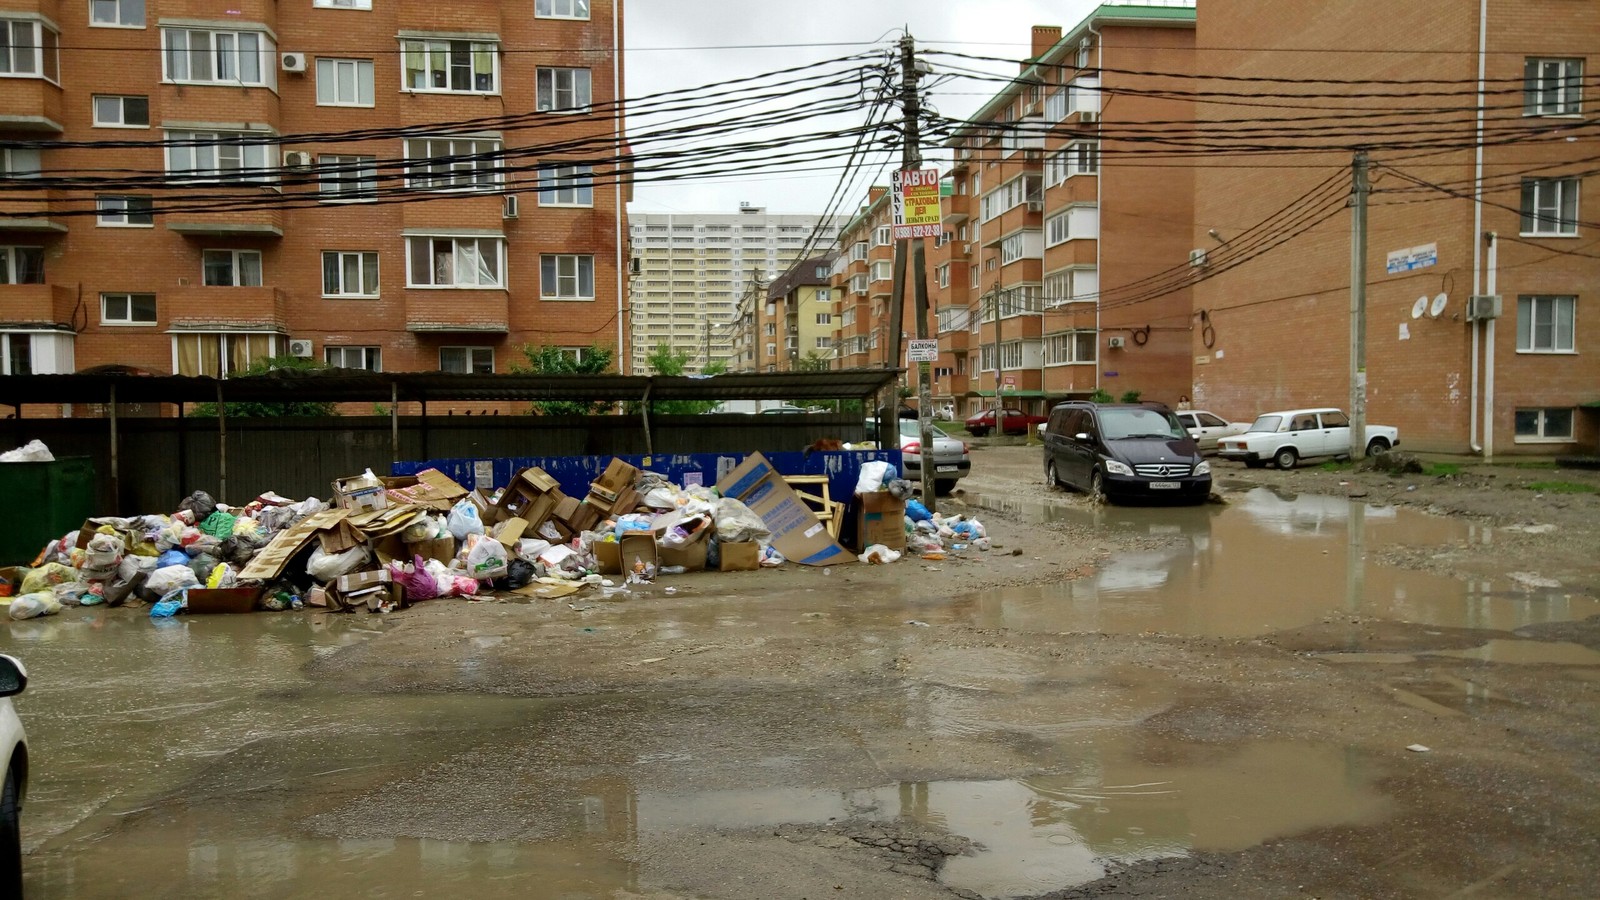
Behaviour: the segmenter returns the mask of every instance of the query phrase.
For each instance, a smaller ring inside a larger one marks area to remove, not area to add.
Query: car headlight
[[[1105,460],[1105,467],[1108,473],[1127,476],[1135,475],[1133,469],[1125,464],[1115,460]]]
[[[1196,476],[1207,475],[1211,474],[1211,465],[1209,461],[1202,461],[1194,468],[1193,473]]]

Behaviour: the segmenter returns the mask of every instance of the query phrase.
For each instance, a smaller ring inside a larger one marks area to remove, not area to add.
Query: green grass
[[[1595,493],[1600,490],[1591,485],[1564,481],[1541,481],[1527,485],[1527,489],[1543,493],[1560,494],[1584,494]]]
[[[1426,463],[1424,467],[1424,473],[1429,476],[1440,477],[1458,475],[1463,469],[1463,465],[1452,463]]]
[[[1554,461],[1546,460],[1538,461],[1511,462],[1495,463],[1496,466],[1516,469],[1539,470],[1553,470],[1558,467]]]
[[[1322,463],[1319,467],[1320,471],[1329,472],[1343,472],[1352,470],[1354,468],[1353,464],[1348,461],[1341,461],[1332,460]]]

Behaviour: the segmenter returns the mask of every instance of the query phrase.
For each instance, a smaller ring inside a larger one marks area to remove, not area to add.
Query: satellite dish
[[[1438,318],[1446,308],[1448,304],[1448,295],[1441,292],[1433,298],[1429,312],[1430,318]]]
[[[1417,299],[1413,306],[1411,314],[1413,319],[1420,319],[1424,314],[1428,307],[1429,299],[1425,295]]]

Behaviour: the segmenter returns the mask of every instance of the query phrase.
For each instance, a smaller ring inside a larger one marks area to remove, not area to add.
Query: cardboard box
[[[394,503],[421,506],[438,511],[447,511],[469,491],[437,469],[426,469],[413,476],[380,477],[390,501]]]
[[[576,534],[594,530],[604,516],[599,509],[583,501],[577,501],[576,510],[571,516],[565,518],[557,517],[561,521]]]
[[[720,571],[728,572],[735,571],[753,571],[759,569],[761,550],[758,542],[723,542],[719,544],[720,562]]]
[[[214,589],[191,589],[187,594],[186,613],[197,614],[239,614],[253,612],[262,591],[258,586]]]
[[[647,565],[654,563],[658,569],[660,564],[654,535],[650,532],[631,532],[623,534],[619,541],[620,567],[623,574],[632,574],[636,561],[641,561]]]
[[[398,588],[393,585],[391,573],[386,568],[342,575],[326,587],[330,607],[337,609],[353,609],[363,605],[369,605],[375,594],[379,601],[398,599]]]
[[[514,550],[517,546],[517,542],[525,536],[529,528],[529,523],[526,519],[518,517],[512,517],[496,524],[490,529],[489,536],[497,540],[507,547]]]
[[[594,511],[596,523],[602,518],[614,518],[634,512],[642,503],[642,497],[633,488],[626,488],[611,499],[591,492],[582,502]]]
[[[789,561],[808,566],[823,566],[857,561],[856,557],[833,540],[824,525],[786,483],[770,462],[761,453],[753,453],[717,483],[720,495],[741,500],[761,518],[773,535],[773,545]]]
[[[590,494],[608,502],[615,502],[624,491],[632,491],[639,475],[639,469],[619,459],[613,459],[600,477],[590,485]]]
[[[678,548],[658,547],[658,563],[661,568],[680,566],[690,572],[704,571],[707,565],[708,547],[709,542],[706,534],[702,532],[694,537],[687,545]]]
[[[593,551],[596,558],[598,572],[603,575],[615,575],[622,574],[621,555],[621,548],[618,542],[602,542],[593,545]]]
[[[502,495],[497,505],[496,521],[517,517],[527,520],[529,530],[536,530],[554,513],[556,505],[564,498],[557,481],[537,467],[531,467],[518,473]]]
[[[346,509],[377,510],[388,508],[388,497],[382,484],[367,486],[357,484],[366,477],[362,475],[344,477],[336,480],[332,483],[334,507]]]
[[[455,539],[451,536],[441,538],[428,541],[409,543],[405,545],[406,562],[411,562],[413,557],[420,555],[426,560],[435,560],[448,564],[455,557],[457,550]]]
[[[906,505],[904,500],[885,491],[855,495],[857,552],[862,552],[869,546],[880,544],[892,550],[903,552],[906,547],[906,536],[904,521]]]
[[[100,527],[107,525],[117,526],[117,520],[109,518],[91,518],[86,520],[78,534],[77,541],[74,546],[78,548],[87,548],[89,541],[97,534]],[[117,534],[123,539],[127,549],[131,550],[134,544],[127,533],[118,528]]]

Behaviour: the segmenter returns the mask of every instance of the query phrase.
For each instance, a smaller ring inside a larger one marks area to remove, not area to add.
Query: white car
[[[1218,452],[1222,458],[1243,461],[1247,467],[1260,468],[1271,462],[1281,469],[1291,469],[1302,459],[1348,456],[1350,451],[1350,426],[1348,417],[1341,410],[1330,408],[1314,408],[1273,412],[1260,415],[1243,435],[1220,439]],[[1401,443],[1397,428],[1368,424],[1365,429],[1366,455],[1371,456],[1385,452]]]
[[[25,732],[9,698],[21,693],[27,685],[26,669],[18,659],[7,655],[0,655],[0,752],[4,753],[5,764],[3,794],[0,798],[0,895],[22,897],[22,872],[20,830],[20,812],[27,793],[28,781],[28,752]]]
[[[1208,410],[1176,410],[1175,414],[1203,453],[1217,451],[1219,439],[1240,435],[1246,432],[1249,426],[1242,422],[1229,422]]]

